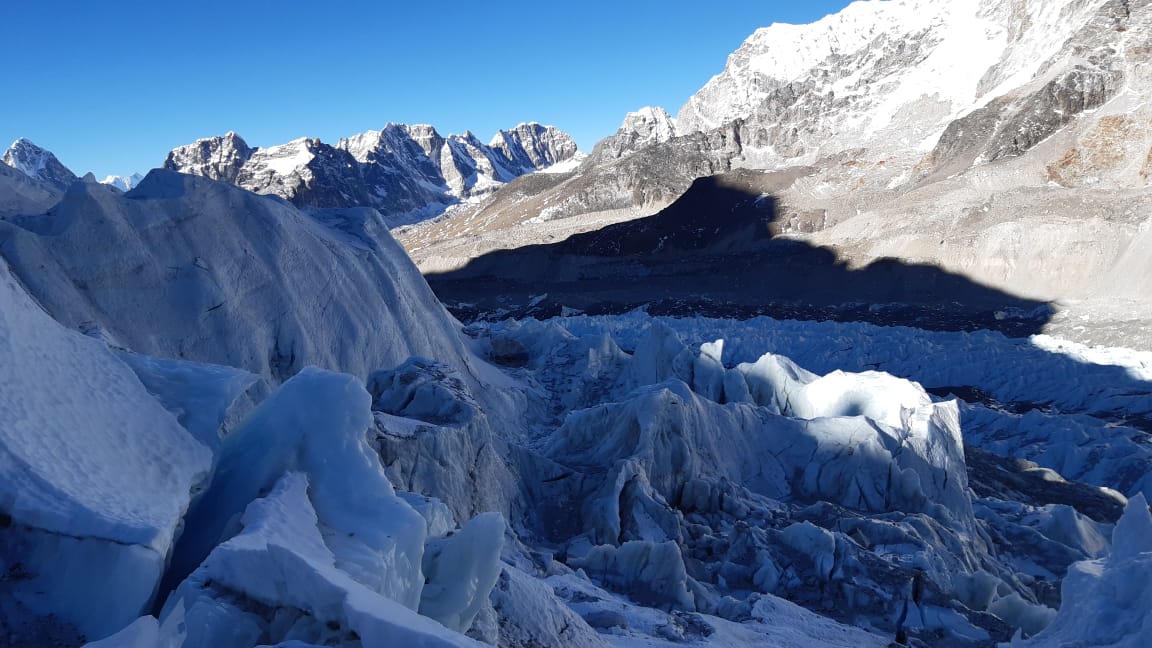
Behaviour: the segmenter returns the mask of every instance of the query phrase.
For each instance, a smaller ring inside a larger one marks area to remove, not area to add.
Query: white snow
[[[3,158],[4,163],[32,178],[36,178],[47,166],[50,153],[21,137],[12,143]]]
[[[295,172],[309,163],[314,157],[310,147],[308,138],[299,138],[285,144],[259,149],[253,156],[252,164],[259,163],[279,175],[285,176]]]
[[[587,154],[579,153],[570,158],[539,170],[538,173],[553,174],[560,174],[572,172],[587,158]]]
[[[108,175],[99,183],[113,186],[123,191],[128,191],[132,189],[143,180],[143,176],[137,172],[126,176],[116,175]]]
[[[834,14],[807,25],[775,24],[756,30],[728,60],[724,71],[712,78],[680,111],[679,122],[682,133],[706,130],[754,115],[770,92],[782,85],[795,82],[816,83],[812,93],[849,102],[818,117],[836,137],[835,146],[871,145],[883,147],[894,141],[920,152],[931,150],[948,123],[1033,80],[1073,33],[1100,7],[1102,0],[1083,2],[1070,0],[1014,5],[993,0],[859,0]],[[907,50],[922,50],[911,62],[890,64],[884,56],[900,56]],[[768,168],[781,161],[767,157],[754,160]]]

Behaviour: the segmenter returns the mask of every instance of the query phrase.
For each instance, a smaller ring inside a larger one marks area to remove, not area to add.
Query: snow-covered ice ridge
[[[219,182],[157,170],[128,194],[97,184],[75,183],[50,213],[0,219],[0,636],[7,645],[188,646],[656,646],[667,645],[884,646],[900,632],[925,645],[986,646],[1013,639],[1038,646],[1104,635],[1118,645],[1140,645],[1152,603],[1134,578],[1152,562],[1143,507],[1152,455],[1144,441],[1151,411],[1150,357],[1086,349],[1050,338],[1015,340],[991,333],[940,333],[852,324],[653,318],[644,313],[461,326],[444,311],[372,209],[305,210]],[[1102,607],[1093,597],[1133,591],[1131,623],[1084,626]]]
[[[578,153],[572,137],[554,127],[527,122],[499,132],[486,145],[470,132],[443,137],[430,125],[390,124],[381,129],[357,134],[330,145],[317,139],[303,138],[269,148],[252,148],[235,133],[204,139],[170,151],[163,168],[224,180],[258,193],[277,195],[301,206],[324,207],[366,206],[378,209],[396,225],[431,217],[462,201],[475,200],[519,176],[568,162]]]

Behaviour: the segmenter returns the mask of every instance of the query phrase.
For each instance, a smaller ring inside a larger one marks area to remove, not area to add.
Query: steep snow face
[[[290,175],[305,166],[314,159],[314,155],[310,149],[308,138],[301,138],[288,143],[263,149],[258,149],[250,160],[268,169],[272,174],[281,175]]]
[[[143,176],[137,172],[127,176],[110,175],[101,180],[101,183],[115,187],[123,191],[128,191],[135,187],[143,180]]]
[[[0,160],[6,165],[23,173],[29,177],[39,180],[58,190],[65,190],[79,178],[69,169],[59,162],[55,155],[24,138],[20,138],[11,145]]]
[[[234,134],[207,139],[171,151],[164,168],[226,181],[258,193],[278,195],[298,205],[322,207],[370,206],[379,210],[396,222],[419,220],[441,212],[451,204],[483,195],[516,177],[568,160],[576,154],[576,147],[570,136],[553,127],[530,123],[499,132],[490,145],[485,146],[470,134],[442,136],[430,125],[389,124],[379,131],[369,131],[342,139],[334,146],[306,137],[280,146],[252,149]]]
[[[52,315],[67,326],[101,331],[108,338],[141,353],[242,367],[278,384],[309,364],[340,369],[363,377],[376,368],[396,366],[412,355],[438,358],[470,378],[477,367],[464,346],[456,323],[440,305],[400,247],[392,239],[380,214],[370,209],[300,211],[287,203],[203,178],[156,170],[136,189],[126,195],[101,185],[77,184],[51,213],[19,220],[19,226],[0,221],[0,239],[15,273]],[[115,250],[116,254],[92,254],[92,249]]]
[[[1072,34],[1079,30],[1106,1],[1007,2],[1000,0],[965,0],[943,3],[926,0],[878,1],[856,1],[841,12],[806,26],[778,24],[758,30],[730,57],[726,67],[681,108],[678,120],[680,133],[710,130],[740,118],[769,128],[784,115],[800,117],[805,133],[788,148],[777,141],[762,142],[784,158],[805,158],[867,144],[887,150],[928,151],[949,122],[1034,79]]]
[[[5,599],[0,627],[13,638],[27,637],[36,642],[36,627],[54,616],[57,624],[96,639],[119,629],[149,606],[189,500],[210,476],[211,451],[195,439],[147,392],[134,373],[100,342],[63,328],[35,305],[0,258],[0,511],[5,525],[0,538],[0,562],[7,576],[0,581],[0,598]]]

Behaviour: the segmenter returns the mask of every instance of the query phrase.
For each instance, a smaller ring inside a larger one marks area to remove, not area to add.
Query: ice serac
[[[224,440],[212,487],[188,514],[188,531],[177,545],[173,563],[173,577],[179,578],[191,572],[212,550],[236,516],[287,472],[300,472],[308,477],[309,495],[320,523],[329,532],[327,541],[342,569],[358,576],[365,585],[414,610],[418,606],[422,584],[421,565],[426,529],[423,518],[395,495],[364,435],[372,424],[369,395],[354,377],[308,368],[289,380]],[[354,491],[359,494],[354,501],[345,501],[345,494]]]
[[[467,381],[476,367],[461,339],[456,322],[445,312],[402,250],[389,235],[381,214],[370,209],[300,211],[292,205],[201,177],[156,169],[134,190],[125,195],[102,185],[75,184],[51,213],[0,223],[0,238],[14,272],[43,306],[64,326],[100,330],[123,346],[144,354],[240,367],[279,384],[308,364],[338,369],[364,377],[373,369],[397,366],[412,356],[435,357],[460,371]],[[116,250],[116,254],[91,254],[92,249]]]
[[[481,144],[472,134],[442,136],[430,125],[389,124],[380,130],[353,135],[331,145],[314,138],[302,138],[286,144],[264,148],[251,148],[232,132],[223,137],[208,138],[172,151],[165,162],[165,168],[225,181],[257,193],[277,195],[300,206],[323,207],[374,207],[397,223],[411,222],[437,214],[450,206],[486,194],[514,178],[572,158],[577,152],[573,139],[555,127],[529,123],[498,133],[490,145]]]
[[[0,515],[5,530],[0,535],[0,562],[7,577],[0,579],[0,632],[18,645],[43,645],[81,635],[94,639],[109,635],[128,624],[150,606],[184,514],[194,493],[203,487],[211,471],[211,451],[189,434],[148,392],[131,369],[101,342],[62,328],[35,304],[0,258]]]
[[[340,558],[328,547],[334,530],[327,529],[314,507],[315,496],[308,490],[312,482],[301,473],[289,472],[275,482],[268,495],[247,505],[239,521],[244,530],[218,546],[171,597],[160,619],[161,630],[172,628],[162,639],[180,646],[245,646],[294,640],[312,645],[407,645],[436,647],[481,646],[357,580],[340,567]]]
[[[1011,644],[1013,648],[1049,646],[1108,646],[1118,648],[1135,648],[1146,645],[1152,636],[1152,519],[1145,496],[1139,495],[1131,499],[1113,534],[1113,550],[1109,557],[1074,564],[1062,584],[1062,604],[1053,621],[1041,632],[1026,640],[1017,635]]]
[[[475,645],[463,636],[486,603],[498,577],[506,524],[500,513],[485,513],[456,530],[452,515],[437,500],[395,492],[367,435],[373,425],[370,396],[355,377],[308,367],[283,385],[223,440],[212,485],[188,512],[185,533],[177,543],[163,589],[172,591],[159,616],[160,631],[183,646],[222,645],[247,646],[295,639],[328,645],[395,643],[407,645]]]
[[[851,625],[867,617],[886,632],[901,630],[926,641],[942,632],[965,646],[1008,640],[1015,628],[1035,634],[1051,619],[1060,601],[1052,586],[1074,562],[1105,554],[1107,526],[1078,497],[1095,489],[1064,482],[1050,470],[1032,497],[991,489],[986,470],[969,464],[959,421],[972,407],[932,398],[919,384],[868,368],[879,358],[893,358],[893,367],[939,384],[994,384],[1019,398],[1031,384],[1025,377],[1051,372],[1057,384],[1069,378],[1052,359],[1029,355],[1030,344],[991,335],[939,334],[846,324],[659,318],[633,312],[627,316],[582,317],[472,325],[482,351],[544,389],[555,414],[532,432],[533,448],[544,456],[515,453],[520,475],[538,475],[523,482],[531,516],[522,519],[556,550],[550,571],[577,570],[576,578],[553,577],[568,588],[582,573],[599,588],[627,595],[630,601],[683,621],[675,632],[686,637],[693,629],[685,618],[700,614],[718,634],[722,619],[742,620],[783,597]],[[599,604],[592,589],[569,592],[555,588],[594,628],[636,628],[638,623],[613,606]],[[940,363],[934,343],[994,348],[1013,370],[991,364]],[[1096,445],[1090,454],[1129,454],[1134,475],[1144,470],[1140,452],[1118,439]],[[1084,384],[1084,395],[1106,409],[1112,398],[1108,370]],[[1003,441],[982,422],[965,419],[983,443]],[[823,375],[763,349],[790,349]],[[1115,407],[1148,407],[1148,397],[1125,391],[1133,400]],[[1007,461],[1001,472],[1027,471]],[[1057,407],[1076,407],[1057,397]],[[702,344],[687,346],[682,335]]]
[[[4,164],[48,185],[57,190],[64,190],[79,179],[75,174],[61,163],[54,154],[40,147],[26,139],[20,138],[11,145],[0,160]]]

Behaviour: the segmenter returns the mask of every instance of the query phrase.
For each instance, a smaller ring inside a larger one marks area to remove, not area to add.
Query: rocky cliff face
[[[235,133],[204,139],[171,151],[164,164],[165,168],[233,183],[257,193],[277,195],[300,206],[327,207],[369,206],[376,208],[396,222],[415,220],[444,211],[447,206],[485,194],[519,176],[571,158],[577,151],[572,138],[558,129],[533,123],[498,133],[490,145],[484,145],[471,134],[442,136],[429,125],[390,124],[380,131],[370,131],[340,140],[335,146],[307,137],[269,148],[251,148]]]
[[[505,167],[518,175],[550,166],[573,157],[577,151],[575,143],[567,134],[554,128],[542,126],[536,123],[521,124],[510,130],[502,130],[497,133],[487,147],[499,155]]]
[[[621,126],[615,134],[598,142],[592,156],[595,163],[619,158],[646,147],[667,142],[677,135],[677,123],[663,108],[657,107],[647,107],[627,114]]]
[[[200,139],[194,143],[177,148],[169,153],[164,163],[164,168],[176,169],[186,173],[208,177],[227,182],[235,183],[242,167],[251,158],[254,151],[239,135],[230,131],[226,135]]]

